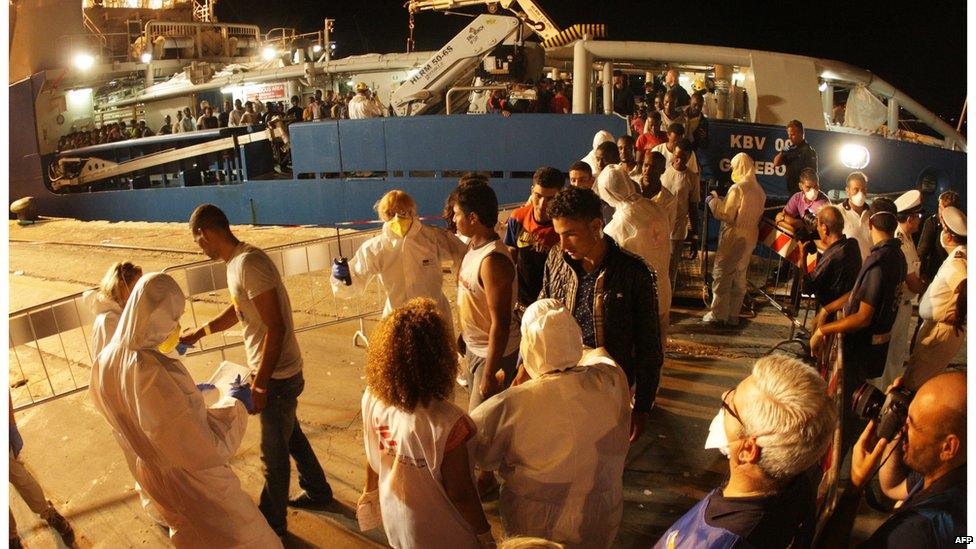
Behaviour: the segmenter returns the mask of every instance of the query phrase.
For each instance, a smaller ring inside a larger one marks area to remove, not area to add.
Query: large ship
[[[671,67],[681,73],[680,84],[690,91],[693,81],[709,82],[710,136],[698,153],[704,180],[727,179],[731,156],[746,151],[758,162],[759,179],[771,199],[784,199],[792,192],[772,157],[789,145],[784,124],[795,118],[805,123],[807,139],[818,152],[822,187],[842,199],[844,177],[855,168],[869,174],[872,194],[921,189],[931,210],[939,193],[951,189],[966,194],[966,138],[927,109],[869,71],[837,61],[762,51],[685,44],[607,40],[601,25],[576,25],[562,30],[531,0],[509,0],[500,4],[474,0],[409,1],[411,13],[490,4],[488,12],[464,21],[457,36],[436,51],[333,57],[330,36],[334,22],[326,18],[322,31],[307,33],[215,21],[212,0],[21,0],[13,10],[10,75],[10,200],[31,196],[40,215],[109,220],[183,221],[198,203],[217,203],[236,224],[326,224],[372,218],[371,206],[387,190],[398,187],[414,195],[424,214],[436,214],[463,171],[488,172],[502,202],[525,200],[533,171],[547,165],[563,169],[589,152],[594,134],[603,129],[617,136],[633,131],[628,120],[612,112],[614,70],[627,74],[635,88]],[[388,116],[363,120],[327,120],[212,129],[66,148],[63,137],[118,121],[143,121],[158,129],[166,116],[188,107],[195,118],[205,102],[217,107],[235,98],[264,105],[300,96],[302,103],[317,89],[346,95],[357,81],[368,85]],[[572,86],[572,114],[517,114],[507,117],[486,114],[486,99],[495,89],[518,94],[526,84],[547,77]]]

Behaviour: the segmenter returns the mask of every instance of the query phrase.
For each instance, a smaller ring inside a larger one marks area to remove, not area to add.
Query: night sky
[[[966,4],[960,1],[915,3],[916,10],[899,9],[900,2],[791,2],[751,3],[741,1],[691,4],[686,2],[597,0],[589,3],[569,0],[536,0],[562,29],[577,23],[605,23],[608,28],[608,39],[695,43],[793,53],[843,61],[871,70],[954,125],[961,110],[966,92]],[[321,29],[324,17],[336,18],[336,39],[339,56],[371,52],[404,52],[407,33],[407,13],[400,0],[351,0],[344,2],[324,2],[320,0],[220,0],[217,5],[218,20],[229,22],[248,22],[260,25],[263,30],[284,26],[306,32]],[[441,46],[465,25],[462,17],[426,12],[417,16],[415,35],[418,50],[432,50]],[[466,13],[484,12],[484,8],[467,8]]]

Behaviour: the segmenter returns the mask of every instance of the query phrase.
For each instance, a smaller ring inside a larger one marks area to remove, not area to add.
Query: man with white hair
[[[721,408],[710,426],[706,448],[716,448],[729,458],[730,477],[726,485],[711,492],[666,531],[655,547],[680,548],[749,546],[756,547],[809,547],[816,525],[815,506],[816,488],[808,473],[825,452],[838,421],[826,384],[816,371],[796,359],[776,354],[759,359],[753,367],[752,374],[722,396]]]
[[[539,300],[526,309],[521,326],[521,356],[530,380],[496,395],[470,413],[477,428],[474,454],[477,466],[483,470],[498,470],[505,481],[500,493],[499,508],[506,536],[536,536],[561,543],[566,547],[608,548],[614,541],[622,518],[623,504],[622,477],[628,446],[630,397],[626,375],[601,348],[583,353],[582,331],[571,313],[559,300]]]

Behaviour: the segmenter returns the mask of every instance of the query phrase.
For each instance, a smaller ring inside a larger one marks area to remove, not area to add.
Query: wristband
[[[267,389],[255,386],[253,386],[251,390],[257,393],[263,394],[267,394]]]
[[[204,330],[205,336],[208,336],[212,334],[210,323],[209,322],[204,325]]]

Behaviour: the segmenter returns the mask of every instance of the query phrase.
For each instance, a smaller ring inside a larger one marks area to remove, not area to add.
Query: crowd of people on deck
[[[704,93],[687,94],[670,70],[659,108],[646,117],[639,139],[597,132],[590,151],[564,171],[547,165],[534,172],[526,202],[501,223],[498,199],[486,175],[464,174],[444,205],[446,229],[422,224],[414,198],[399,190],[388,191],[375,206],[384,226],[350,258],[334,258],[331,285],[339,298],[357,295],[371,277],[378,277],[388,296],[383,317],[369,339],[361,404],[367,479],[356,508],[360,529],[382,528],[393,547],[490,547],[496,544],[481,502],[497,490],[504,538],[538,538],[537,547],[610,547],[623,520],[623,470],[629,446],[644,435],[660,384],[672,297],[679,281],[682,253],[698,236],[701,207],[721,222],[709,310],[701,320],[721,330],[739,324],[749,267],[767,201],[752,159],[746,152],[732,157],[728,192],[703,193],[696,151],[708,136]],[[663,534],[659,547],[833,547],[847,545],[858,502],[875,473],[886,496],[904,502],[866,543],[873,547],[945,547],[966,533],[966,373],[948,367],[965,339],[966,218],[956,193],[942,193],[937,213],[925,219],[918,190],[868,201],[868,176],[858,171],[846,177],[846,200],[834,206],[820,189],[816,152],[805,140],[801,122],[789,123],[790,147],[775,159],[795,193],[774,220],[788,235],[816,234],[821,256],[812,273],[797,275],[819,303],[809,346],[814,357],[827,350],[830,336],[842,335],[844,413],[839,418],[825,379],[807,363],[779,353],[756,360],[749,376],[724,393],[704,444],[728,457],[729,480],[709,493]],[[114,266],[90,301],[97,314],[90,396],[115,433],[150,516],[167,527],[176,546],[278,547],[287,531],[287,507],[326,509],[333,491],[297,419],[298,398],[304,387],[302,354],[295,334],[288,292],[277,268],[265,252],[237,239],[221,209],[205,203],[188,220],[191,236],[207,257],[225,262],[232,305],[197,328],[180,331],[186,296],[173,278],[125,263]],[[236,380],[208,407],[203,395],[215,388],[196,384],[178,358],[185,346],[241,323],[250,378]],[[851,412],[854,394],[865,380],[886,392],[909,390],[913,397],[894,439],[878,437],[876,421],[866,422]],[[257,505],[245,494],[227,462],[239,446],[248,414],[260,414],[265,484]],[[848,455],[840,504],[815,541],[819,465],[840,424],[842,457]],[[442,289],[445,263],[457,274],[457,322]],[[303,493],[289,500],[290,457],[295,460]],[[463,381],[468,393],[466,410],[454,403],[455,384]],[[613,99],[626,113],[635,104],[622,90]],[[920,323],[912,350],[913,310],[918,299]],[[308,112],[294,98],[290,116]]]
[[[224,101],[222,107],[212,106],[208,100],[201,101],[196,117],[189,107],[177,110],[174,115],[166,114],[160,127],[154,130],[148,126],[146,120],[133,118],[127,125],[125,120],[110,122],[88,130],[73,130],[59,139],[57,147],[58,151],[158,135],[176,134],[200,130],[253,125],[267,123],[275,116],[289,122],[311,121],[337,119],[358,119],[384,116],[385,108],[364,82],[358,82],[355,87],[356,91],[343,94],[330,90],[325,93],[320,89],[309,95],[303,108],[301,96],[291,96],[289,107],[282,101],[263,102],[257,98],[244,101],[240,99]]]

